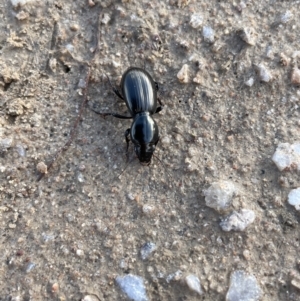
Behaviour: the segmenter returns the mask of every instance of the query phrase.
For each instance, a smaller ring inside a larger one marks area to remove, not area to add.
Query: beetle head
[[[147,143],[149,144],[141,144],[143,145],[137,144],[134,146],[135,152],[139,160],[142,165],[148,165],[151,163],[151,159],[153,154],[155,150],[155,144],[151,143]]]

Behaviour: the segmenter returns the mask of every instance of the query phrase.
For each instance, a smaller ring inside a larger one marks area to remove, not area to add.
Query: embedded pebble
[[[277,148],[272,158],[272,160],[276,165],[279,170],[282,171],[286,169],[296,169],[300,172],[300,142],[295,142],[294,144],[284,143],[280,143]]]
[[[48,167],[47,166],[44,162],[39,162],[36,167],[37,171],[43,174],[47,174],[48,171],[47,170]]]
[[[262,295],[262,291],[258,285],[256,278],[252,275],[248,274],[244,271],[240,270],[236,270],[238,271],[234,271],[231,275],[230,282],[230,286],[226,296],[226,301],[258,301],[261,295]]]
[[[296,85],[300,85],[300,70],[296,67],[292,69],[291,76],[291,80],[292,84]]]
[[[12,146],[13,140],[12,138],[3,138],[5,139],[1,139],[0,142],[0,153],[4,153],[5,152]]]
[[[255,31],[252,27],[246,27],[241,30],[241,32],[240,37],[248,44],[251,46],[254,46],[256,44],[257,36],[256,32]]]
[[[36,264],[31,262],[29,263],[28,263],[25,269],[25,272],[28,273],[30,272],[35,268]]]
[[[181,270],[177,270],[177,271],[173,273],[168,275],[166,278],[166,282],[168,283],[173,280],[177,281],[181,279],[182,277],[182,272]]]
[[[144,206],[143,204],[142,210],[145,215],[152,215],[155,211],[155,207],[152,205],[145,204]]]
[[[254,83],[254,79],[255,78],[251,77],[246,81],[245,80],[245,85],[249,86],[247,87],[252,87]]]
[[[157,247],[154,243],[150,242],[146,242],[142,247],[140,251],[141,256],[142,260],[146,260],[157,248]]]
[[[291,190],[289,194],[288,195],[288,203],[293,206],[294,206],[296,210],[300,210],[300,188],[295,189]]]
[[[204,294],[203,293],[201,286],[200,281],[198,277],[192,274],[185,276],[185,281],[187,285],[191,290],[196,292],[200,295]]]
[[[53,241],[55,238],[56,237],[52,234],[50,234],[42,233],[42,238],[45,243],[50,242],[48,241]]]
[[[222,230],[228,232],[232,230],[235,231],[244,231],[250,224],[254,222],[255,218],[255,214],[254,211],[246,209],[241,209],[240,212],[234,211],[232,212],[230,216],[226,217],[220,224]]]
[[[101,21],[102,24],[107,25],[111,19],[110,15],[106,13],[105,13]]]
[[[281,15],[280,16],[279,21],[280,19],[280,23],[285,24],[292,20],[293,18],[293,14],[289,11],[287,11]]]
[[[131,300],[138,301],[147,301],[148,299],[147,294],[146,296],[146,291],[143,278],[135,275],[129,274],[128,275],[121,277],[122,276],[117,276],[116,278],[116,282],[120,288]]]
[[[80,301],[99,301],[100,299],[94,295],[88,295],[84,296],[84,298]]]
[[[178,80],[182,83],[188,83],[189,81],[189,68],[187,64],[184,64],[180,70],[177,75]]]
[[[80,80],[79,78],[78,87],[78,88],[82,89],[86,87],[86,80],[81,78]]]
[[[79,257],[83,257],[84,255],[84,251],[80,249],[77,249],[76,251],[76,255]]]
[[[256,69],[258,73],[259,79],[264,82],[268,82],[272,80],[272,75],[270,71],[262,64],[258,64],[260,65],[256,65]]]
[[[33,0],[11,0],[11,2],[14,7],[21,6],[22,6],[30,2],[33,2]]]
[[[15,148],[16,148],[16,150],[18,153],[20,157],[22,157],[26,156],[26,152],[22,144],[17,144]]]
[[[203,190],[203,194],[205,197],[205,201],[207,206],[214,209],[218,211],[222,211],[226,209],[231,205],[232,201],[232,199],[237,190],[233,182],[227,181],[218,181],[220,182],[215,182],[207,189]]]
[[[203,23],[203,19],[202,15],[195,13],[191,16],[189,24],[194,28],[195,28],[195,29],[200,27]]]
[[[202,30],[202,34],[205,42],[209,43],[213,43],[215,38],[214,36],[215,34],[213,29],[209,26],[204,26]]]

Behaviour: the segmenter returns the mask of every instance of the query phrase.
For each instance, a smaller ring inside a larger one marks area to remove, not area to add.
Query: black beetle
[[[97,114],[104,116],[110,115],[117,118],[126,119],[134,118],[131,127],[125,131],[125,137],[127,145],[127,153],[130,139],[134,145],[135,152],[141,164],[149,165],[156,146],[159,140],[159,132],[158,127],[155,121],[152,117],[152,115],[161,111],[163,106],[157,96],[158,85],[153,80],[149,73],[143,69],[135,67],[130,67],[122,76],[121,84],[122,94],[115,88],[112,85],[108,77],[108,80],[115,94],[119,97],[124,100],[131,116],[125,116],[115,113],[101,113],[94,110]],[[160,106],[157,106],[157,101],[159,102]]]

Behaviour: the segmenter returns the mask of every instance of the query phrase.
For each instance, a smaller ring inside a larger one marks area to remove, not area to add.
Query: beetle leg
[[[133,117],[131,116],[126,116],[115,113],[105,113],[97,111],[95,108],[91,107],[90,108],[91,110],[97,114],[98,114],[104,117],[108,116],[112,116],[120,119],[130,119]]]
[[[128,151],[130,139],[129,137],[130,133],[130,128],[129,128],[124,132],[126,133],[124,133],[127,146],[126,149],[127,161],[129,160]]]
[[[160,99],[158,97],[157,100],[159,102],[160,106],[157,107],[155,113],[159,113],[163,108],[163,105]]]
[[[123,96],[121,94],[112,84],[107,74],[105,74],[107,78],[112,89],[117,96],[123,100],[124,100]]]

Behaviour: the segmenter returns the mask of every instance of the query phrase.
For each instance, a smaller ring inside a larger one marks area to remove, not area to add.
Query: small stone
[[[189,81],[189,66],[186,64],[184,64],[180,70],[177,75],[178,80],[182,83],[188,83]]]
[[[157,248],[157,247],[154,243],[150,242],[146,242],[142,247],[140,251],[141,256],[142,260],[144,260],[148,259],[148,258]]]
[[[163,136],[163,138],[159,141],[164,145],[170,145],[171,141],[170,137],[168,136]]]
[[[43,174],[47,174],[48,171],[47,170],[48,167],[47,166],[44,162],[39,162],[36,167],[37,171]]]
[[[203,290],[202,292],[200,281],[198,277],[192,274],[189,275],[185,277],[185,281],[188,287],[193,291],[194,291],[200,295],[204,294],[203,293]]]
[[[291,190],[289,194],[288,195],[288,202],[290,205],[294,206],[296,210],[300,210],[300,186],[299,188]]]
[[[245,272],[241,270],[236,270],[238,271],[234,271],[231,275],[230,282],[230,286],[226,296],[226,301],[258,301],[261,295],[262,295],[262,291],[258,285],[256,278],[252,275],[250,275]]]
[[[280,53],[280,62],[282,66],[288,66],[291,60],[290,58],[285,55],[285,53]]]
[[[145,215],[150,215],[154,213],[155,211],[155,207],[152,205],[145,204],[144,206],[143,204],[142,210]]]
[[[254,83],[254,79],[255,78],[251,77],[246,81],[245,80],[245,85],[249,86],[247,87],[252,87]]]
[[[17,98],[8,103],[7,110],[8,115],[14,116],[18,116],[24,114],[24,109],[25,105],[24,101],[20,98]]]
[[[202,34],[205,42],[209,43],[213,43],[215,39],[214,34],[215,34],[213,29],[209,26],[204,26],[202,30]]]
[[[25,20],[29,18],[29,13],[24,11],[21,11],[15,15],[16,19],[19,19],[17,20],[21,21]]]
[[[175,281],[177,281],[181,279],[182,277],[182,272],[181,270],[177,270],[177,271],[173,273],[168,275],[166,278],[166,282],[168,283],[174,280]]]
[[[247,260],[249,261],[251,259],[251,255],[250,251],[246,249],[246,250],[243,251],[243,257]]]
[[[94,295],[88,295],[84,296],[84,298],[80,301],[99,301],[100,299]]]
[[[28,273],[30,272],[35,268],[36,264],[31,262],[29,263],[28,263],[25,269],[25,272]]]
[[[83,183],[85,180],[83,174],[80,172],[77,173],[77,178],[78,182]]]
[[[55,73],[57,69],[56,70],[57,66],[57,59],[55,58],[50,58],[49,61],[49,67],[51,70],[51,71]]]
[[[300,142],[295,142],[294,144],[284,143],[280,143],[277,148],[272,158],[272,160],[280,171],[287,170],[296,169],[300,172]]]
[[[293,14],[289,11],[287,11],[281,15],[280,14],[280,18],[279,16],[280,23],[285,24],[292,20],[293,18]]]
[[[189,24],[191,25],[191,27],[195,28],[195,29],[200,27],[203,23],[203,19],[202,15],[198,14],[199,13],[195,13],[191,16]]]
[[[16,224],[12,223],[9,223],[8,226],[10,229],[15,229],[16,228]]]
[[[33,0],[11,0],[12,5],[15,7],[19,6],[23,6],[28,3],[31,2],[33,2]]]
[[[26,152],[22,144],[17,144],[15,148],[16,148],[16,150],[20,157],[22,157],[26,156]]]
[[[252,27],[244,27],[240,32],[240,36],[248,45],[253,46],[256,44],[257,36],[257,35],[255,31]]]
[[[58,293],[59,289],[59,284],[57,283],[55,283],[52,285],[51,292],[54,294]]]
[[[88,0],[88,5],[91,7],[95,6],[95,2],[92,0]]]
[[[102,20],[101,21],[102,24],[106,25],[110,22],[111,18],[109,14],[105,13],[103,16]]]
[[[4,139],[0,139],[0,153],[4,153],[5,152],[12,146],[13,140],[12,138],[2,138]]]
[[[74,23],[70,25],[70,29],[73,31],[78,31],[80,28],[78,24],[76,23]]]
[[[222,230],[228,232],[232,230],[235,231],[244,231],[250,224],[254,222],[255,218],[255,214],[253,210],[243,209],[239,212],[233,211],[231,215],[225,218],[220,224]]]
[[[122,276],[117,276],[116,278],[116,282],[120,288],[128,297],[129,298],[134,301],[148,301],[148,298],[146,294],[146,290],[144,285],[144,281],[142,277],[136,276],[137,275],[128,274],[128,275],[121,277]]]
[[[272,79],[273,78],[271,72],[262,64],[258,64],[260,65],[256,65],[256,69],[258,73],[259,79],[264,82],[270,82]]]
[[[80,249],[77,249],[76,251],[76,255],[79,257],[83,257],[84,255],[84,251]]]
[[[296,85],[300,85],[300,70],[297,68],[293,68],[291,74],[291,80],[292,84]]]
[[[233,196],[236,192],[236,188],[234,184],[232,182],[228,181],[218,181],[220,182],[215,182],[207,189],[202,191],[205,197],[205,201],[207,206],[214,209],[218,211],[222,211],[225,210],[231,205]]]

